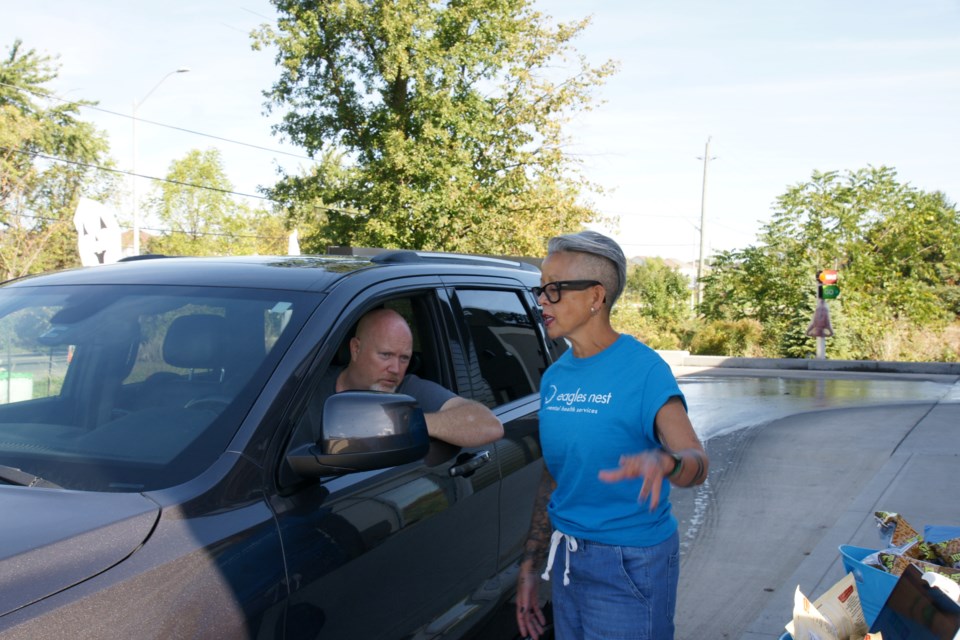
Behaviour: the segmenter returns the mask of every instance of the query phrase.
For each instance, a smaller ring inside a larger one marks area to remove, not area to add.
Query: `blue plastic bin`
[[[840,545],[840,551],[844,568],[854,576],[864,615],[868,628],[872,626],[897,582],[898,577],[880,569],[863,564],[862,560],[866,557],[877,552],[878,550],[847,545]]]
[[[923,540],[929,543],[941,542],[960,537],[960,526],[942,525],[927,525],[924,529]]]

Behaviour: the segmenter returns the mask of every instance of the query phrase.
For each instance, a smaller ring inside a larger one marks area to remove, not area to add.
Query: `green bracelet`
[[[667,476],[668,478],[672,478],[680,473],[682,469],[683,461],[682,456],[676,453],[668,452],[668,454],[675,460],[675,465],[673,469]]]

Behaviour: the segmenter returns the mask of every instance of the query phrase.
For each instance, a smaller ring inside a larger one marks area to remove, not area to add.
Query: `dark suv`
[[[387,251],[370,259],[350,257],[155,258],[30,277],[0,287],[0,638],[456,638],[490,634],[490,615],[508,608],[542,463],[538,438],[539,378],[565,345],[547,340],[530,287],[539,283],[537,268],[524,263],[479,257]],[[384,305],[403,313],[415,335],[411,371],[490,407],[504,424],[505,438],[484,448],[462,449],[427,437],[421,413],[408,395],[368,393],[335,394],[325,405],[320,441],[307,423],[311,396],[327,368],[343,363],[345,345],[362,313]]]

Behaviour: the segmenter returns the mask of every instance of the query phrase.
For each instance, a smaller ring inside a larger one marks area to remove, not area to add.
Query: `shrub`
[[[632,335],[642,342],[654,349],[667,350],[681,349],[681,339],[676,328],[667,323],[656,321],[639,313],[632,309],[626,308],[615,308],[611,317],[611,323],[617,331]]]
[[[762,343],[763,335],[763,328],[758,321],[751,319],[742,319],[738,320],[718,320],[707,322],[691,337],[689,349],[691,353],[699,355],[742,356],[749,357],[759,357],[763,355]]]

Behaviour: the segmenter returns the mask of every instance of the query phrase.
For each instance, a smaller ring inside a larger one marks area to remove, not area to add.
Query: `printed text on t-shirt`
[[[551,385],[547,391],[545,399],[545,409],[553,411],[596,413],[597,409],[594,405],[609,405],[612,400],[612,392],[605,393],[585,392],[580,387],[571,392],[557,390],[557,386]]]

